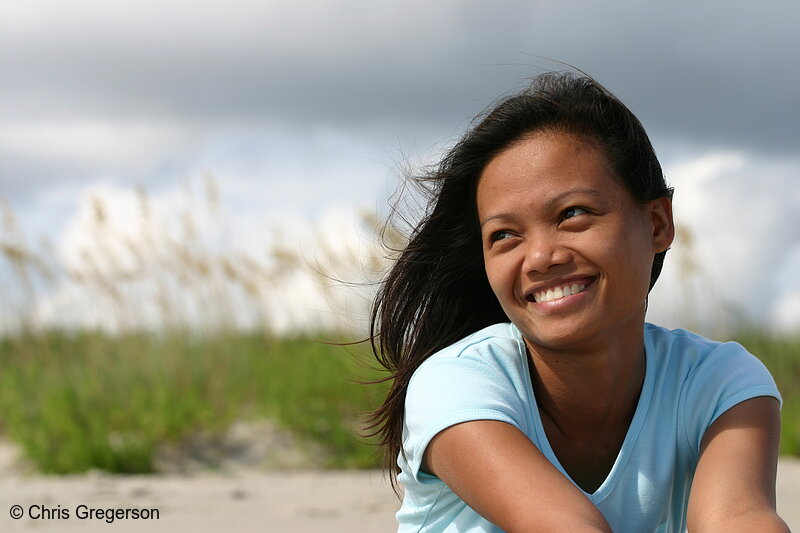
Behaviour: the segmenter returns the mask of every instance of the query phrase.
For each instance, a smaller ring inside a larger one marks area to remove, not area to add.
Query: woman
[[[380,289],[372,314],[373,347],[380,362],[393,373],[393,386],[374,419],[392,469],[406,492],[398,517],[401,531],[674,532],[731,531],[788,531],[775,512],[775,475],[779,434],[780,397],[769,372],[737,343],[717,343],[683,330],[670,331],[644,322],[647,297],[657,279],[674,235],[671,196],[653,149],[639,121],[620,101],[589,77],[551,73],[537,77],[528,89],[501,102],[464,135],[425,181],[432,183],[429,207]]]

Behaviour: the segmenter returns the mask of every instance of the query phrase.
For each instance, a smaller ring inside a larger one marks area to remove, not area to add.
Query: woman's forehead
[[[565,195],[591,192],[594,196],[616,196],[621,187],[615,178],[605,155],[597,144],[574,135],[541,133],[520,140],[491,159],[480,176],[477,191],[479,208],[483,205],[534,197],[548,205]]]

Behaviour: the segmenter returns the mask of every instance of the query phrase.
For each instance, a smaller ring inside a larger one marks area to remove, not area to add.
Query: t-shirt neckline
[[[614,464],[603,482],[593,493],[589,493],[582,489],[570,476],[561,464],[551,446],[543,426],[530,379],[527,380],[527,391],[532,401],[531,409],[535,432],[542,451],[549,461],[595,504],[598,504],[610,494],[621,475],[632,453],[645,420],[651,401],[654,382],[654,354],[648,329],[645,323],[644,332],[645,370],[644,381],[634,415]],[[519,353],[522,358],[526,375],[530,376],[530,368],[524,341],[521,333],[512,322],[511,327],[512,336],[517,340]]]

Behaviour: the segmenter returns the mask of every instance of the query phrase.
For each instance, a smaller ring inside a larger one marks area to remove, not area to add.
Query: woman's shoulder
[[[737,396],[741,391],[754,390],[765,395],[779,397],[774,381],[769,371],[759,358],[737,342],[731,341],[723,342],[712,340],[695,333],[681,329],[672,330],[647,323],[645,336],[646,348],[653,356],[654,366],[657,374],[673,377],[668,382],[676,381],[682,384],[681,390],[684,396],[695,398],[691,402],[698,401],[694,396],[711,398],[718,394],[722,396]]]
[[[679,328],[671,329],[645,322],[645,347],[660,359],[674,363],[681,363],[693,366],[699,365],[720,357],[747,359],[755,357],[740,344],[732,341],[716,341],[694,332]]]
[[[682,346],[694,346],[703,351],[709,351],[724,343],[710,339],[699,334],[685,329],[679,328],[672,329],[650,323],[645,323],[645,338],[647,342],[648,338],[653,344],[659,347],[669,347],[673,345]]]
[[[498,373],[503,374],[522,372],[525,366],[525,353],[524,344],[518,330],[510,322],[493,324],[472,333],[436,352],[422,362],[415,372],[412,380],[416,380],[419,375],[470,375],[481,374],[485,377]]]
[[[523,344],[519,331],[509,321],[490,325],[472,333],[436,352],[427,359],[425,363],[456,359],[461,360],[476,359],[485,360],[486,356],[492,354],[505,354],[517,357]]]
[[[660,374],[659,381],[662,385],[658,396],[664,405],[671,404],[664,398],[671,398],[668,391],[675,390],[682,430],[689,448],[695,457],[699,454],[700,444],[705,432],[718,417],[733,406],[746,400],[760,396],[770,396],[781,402],[781,396],[768,369],[758,358],[737,342],[718,342],[682,329],[672,330],[648,324],[646,328],[646,341],[656,354],[656,374]]]

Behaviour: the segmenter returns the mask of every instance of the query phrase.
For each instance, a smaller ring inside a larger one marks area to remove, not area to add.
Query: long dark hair
[[[392,384],[384,403],[372,414],[370,427],[379,436],[384,452],[384,466],[390,471],[393,485],[399,472],[396,460],[401,448],[406,390],[412,375],[422,362],[434,353],[483,327],[508,320],[490,287],[484,268],[476,201],[477,182],[484,168],[493,157],[527,134],[540,131],[560,132],[580,135],[599,143],[612,166],[615,176],[640,203],[672,195],[672,189],[667,187],[662,170],[645,130],[633,113],[605,88],[588,76],[555,72],[538,75],[524,91],[504,99],[486,113],[477,117],[472,126],[430,173],[415,178],[430,193],[426,210],[380,287],[371,310],[370,336],[373,350],[379,363],[389,371]],[[650,284],[651,289],[660,274],[666,251],[655,255]]]

